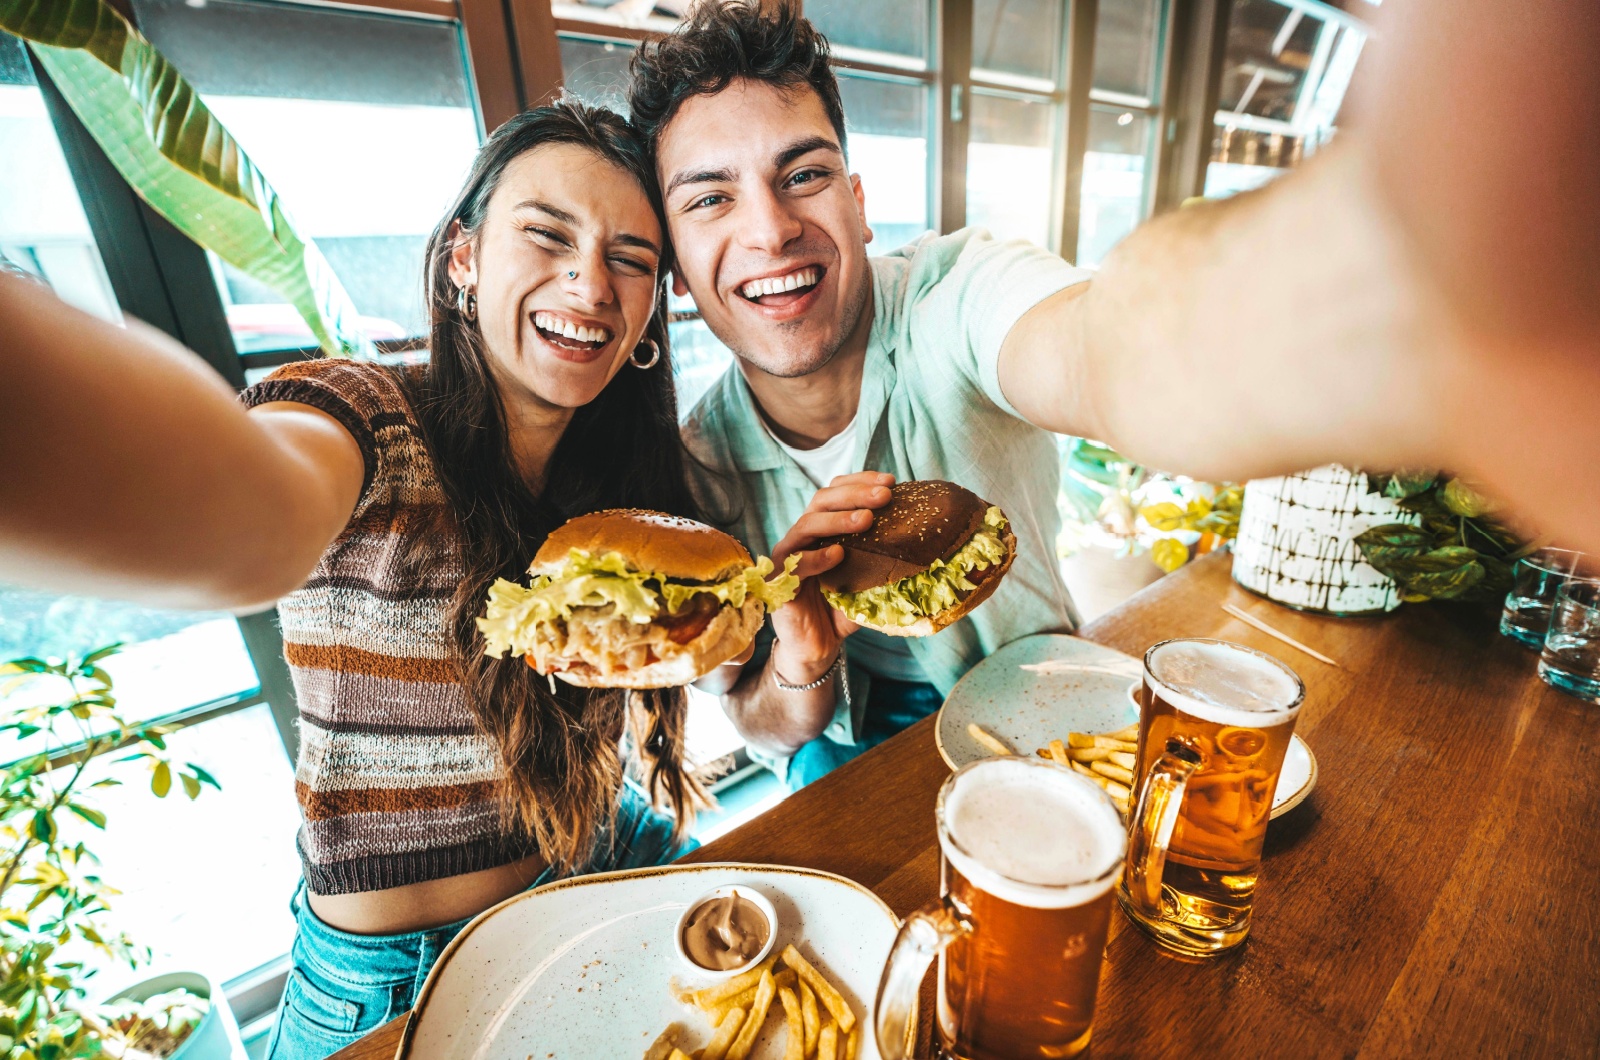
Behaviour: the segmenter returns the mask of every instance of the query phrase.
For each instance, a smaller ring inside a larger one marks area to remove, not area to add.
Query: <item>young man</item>
[[[738,361],[692,413],[684,434],[707,465],[706,493],[752,549],[803,553],[803,577],[837,565],[841,549],[808,551],[820,537],[867,527],[891,477],[954,479],[1005,509],[1020,540],[1016,565],[992,600],[942,634],[908,643],[865,636],[824,604],[813,582],[772,618],[774,637],[728,686],[724,706],[752,745],[791,759],[791,784],[804,783],[936,706],[963,671],[1002,643],[1033,631],[1071,629],[1075,618],[1054,562],[1056,459],[1051,431],[1100,438],[1150,464],[1209,478],[1244,479],[1337,461],[1361,466],[1454,466],[1575,527],[1600,505],[1543,499],[1528,477],[1543,475],[1533,453],[1517,458],[1501,433],[1471,429],[1468,415],[1491,423],[1497,394],[1550,401],[1596,391],[1593,368],[1582,360],[1588,317],[1560,303],[1570,331],[1543,343],[1537,379],[1479,318],[1488,304],[1526,320],[1538,300],[1504,298],[1441,251],[1450,232],[1419,188],[1468,188],[1441,159],[1463,155],[1462,141],[1422,135],[1435,151],[1420,163],[1398,154],[1381,124],[1366,140],[1355,133],[1263,192],[1162,217],[1126,240],[1090,285],[1086,274],[1033,246],[996,243],[970,231],[926,238],[889,257],[868,259],[863,186],[848,172],[842,107],[821,36],[786,9],[765,16],[752,4],[708,2],[674,35],[640,48],[630,100],[634,120],[652,141],[677,258],[675,290],[692,293],[707,323]],[[1519,262],[1566,293],[1594,272],[1575,250],[1565,272],[1513,240]],[[1521,213],[1581,216],[1592,203],[1571,193]],[[1386,104],[1412,118],[1414,93],[1394,90]],[[1478,199],[1465,199],[1474,233],[1489,231]],[[1533,388],[1575,368],[1583,385]],[[1535,433],[1546,419],[1519,405],[1517,421]],[[1228,409],[1224,430],[1196,410]],[[1412,29],[1409,42],[1426,53],[1425,35]]]
[[[896,479],[933,478],[956,481],[1005,511],[1019,542],[1014,566],[991,601],[937,636],[907,640],[856,628],[824,603],[815,585],[773,617],[776,640],[723,697],[734,723],[758,750],[765,750],[796,788],[934,710],[964,671],[1002,644],[1032,632],[1074,630],[1078,620],[1057,563],[1059,465],[1055,437],[1020,414],[1003,391],[998,367],[1002,342],[1029,309],[1089,277],[1036,246],[995,243],[971,231],[920,241],[894,255],[869,260],[861,183],[846,169],[844,117],[825,42],[807,22],[787,12],[764,18],[753,6],[707,4],[681,33],[641,52],[630,101],[635,119],[652,135],[679,263],[675,289],[692,291],[708,326],[740,359],[693,411],[684,432],[693,452],[712,470],[703,483],[710,514],[753,549],[791,551],[813,536],[864,528]],[[707,76],[724,82],[713,95],[696,94]],[[848,668],[840,644],[848,634]]]

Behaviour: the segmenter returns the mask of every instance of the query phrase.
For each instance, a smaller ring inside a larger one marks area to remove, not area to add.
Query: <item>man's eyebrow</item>
[[[783,169],[799,158],[813,151],[826,150],[843,157],[843,152],[836,142],[828,138],[820,136],[813,136],[796,141],[774,155],[774,168]]]
[[[526,200],[517,204],[515,209],[521,209],[528,208],[540,211],[563,223],[576,226],[580,223],[577,217],[568,211],[539,200]]]
[[[674,175],[665,190],[665,195],[669,196],[681,186],[700,183],[723,183],[736,181],[736,171],[729,168],[721,168],[694,172],[682,171]]]

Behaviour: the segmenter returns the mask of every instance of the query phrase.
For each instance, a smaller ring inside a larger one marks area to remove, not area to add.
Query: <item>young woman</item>
[[[67,317],[84,341],[62,340],[63,309],[0,277],[0,314],[17,323],[17,349],[47,353],[13,381],[43,394],[74,385],[99,413],[75,439],[41,438],[70,467],[75,446],[99,447],[118,535],[10,517],[2,573],[49,571],[50,585],[179,606],[244,609],[277,600],[302,719],[296,787],[304,818],[293,967],[269,1053],[276,1060],[320,1059],[409,1008],[438,953],[470,917],[522,889],[562,874],[667,862],[689,847],[683,831],[702,792],[682,765],[685,699],[681,690],[629,694],[550,685],[519,660],[486,658],[474,623],[495,577],[519,577],[548,531],[577,513],[620,505],[694,514],[684,480],[665,324],[663,279],[669,263],[658,194],[642,148],[618,115],[568,102],[519,115],[492,135],[427,248],[426,279],[431,325],[429,364],[409,370],[328,358],[287,365],[242,395],[245,411],[198,375],[191,358],[136,327],[127,332]],[[17,495],[47,501],[62,485],[23,470]],[[624,782],[623,746],[634,750],[643,791]]]

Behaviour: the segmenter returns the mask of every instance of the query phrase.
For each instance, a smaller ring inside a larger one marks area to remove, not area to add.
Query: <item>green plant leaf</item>
[[[187,797],[192,801],[196,799],[200,795],[201,789],[200,781],[195,777],[189,774],[185,773],[180,775],[180,780]]]
[[[151,790],[157,797],[164,798],[171,791],[172,775],[170,764],[164,761],[158,761],[152,772]]]
[[[123,642],[117,642],[96,650],[85,656],[80,664],[82,671],[87,672],[104,659],[120,651],[124,646]]]
[[[145,38],[102,0],[0,0],[0,28],[26,39],[70,105],[121,174],[149,204],[186,235],[286,298],[302,315],[329,355],[367,354],[372,351],[351,301],[314,243],[300,236],[275,191],[180,73]]]
[[[48,809],[38,809],[33,816],[28,827],[28,834],[34,839],[47,845],[54,842],[57,832],[57,827],[53,816]]]
[[[1388,472],[1367,472],[1369,491],[1395,499],[1408,498],[1426,491],[1437,481],[1438,473],[1434,471],[1411,469],[1398,469]]]
[[[1434,537],[1422,529],[1408,524],[1394,523],[1373,527],[1356,536],[1355,541],[1365,560],[1372,566],[1387,576],[1398,579],[1395,562],[1426,553],[1434,547]]]
[[[186,765],[189,771],[201,782],[207,784],[220,791],[221,786],[214,776],[197,764],[189,761]]]
[[[74,802],[67,803],[67,809],[96,827],[102,829],[106,826],[106,817],[104,813],[96,809]]]

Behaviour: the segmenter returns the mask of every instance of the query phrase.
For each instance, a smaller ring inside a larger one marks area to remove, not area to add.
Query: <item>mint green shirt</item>
[[[1001,391],[997,370],[1000,347],[1014,324],[1039,301],[1092,275],[1040,248],[1021,241],[996,242],[982,229],[965,229],[942,237],[931,233],[889,255],[870,259],[875,296],[858,412],[855,468],[889,472],[899,480],[934,478],[956,482],[1003,509],[1018,540],[1017,557],[1000,589],[970,615],[933,636],[907,640],[913,656],[925,677],[945,695],[969,668],[1011,640],[1038,632],[1071,632],[1079,622],[1057,560],[1059,459],[1055,436],[1023,420]],[[739,539],[756,555],[767,555],[808,506],[816,488],[764,428],[737,361],[708,391],[683,423],[684,442],[706,469],[690,464],[691,476],[708,518]],[[870,659],[847,650],[854,713],[841,700],[825,735],[839,743],[855,742],[871,677]]]

